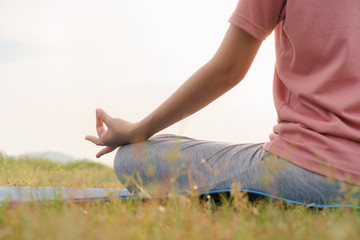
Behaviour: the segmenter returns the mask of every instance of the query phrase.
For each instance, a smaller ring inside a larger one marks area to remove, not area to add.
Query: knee
[[[140,170],[144,164],[143,165],[144,157],[144,150],[143,143],[138,143],[134,144],[130,144],[120,147],[116,154],[113,165],[115,173],[120,182],[126,187],[131,187],[133,180],[135,172]]]
[[[116,176],[119,178],[120,182],[121,180],[122,175],[129,173],[130,168],[129,164],[130,165],[132,161],[130,151],[130,149],[129,145],[126,145],[119,148],[116,154],[113,165]]]
[[[133,189],[131,185],[129,180],[131,176],[129,163],[130,165],[131,161],[131,157],[129,153],[130,149],[127,145],[120,148],[119,148],[116,154],[113,164],[114,171],[118,179],[124,187],[128,189],[131,192],[133,192]]]

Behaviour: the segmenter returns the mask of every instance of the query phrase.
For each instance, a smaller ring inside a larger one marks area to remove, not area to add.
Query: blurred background
[[[10,155],[28,154],[51,151],[66,154],[78,159],[85,157],[111,166],[116,152],[95,160],[95,154],[100,148],[84,140],[86,134],[95,134],[95,109],[101,107],[111,115],[131,121],[138,121],[153,110],[199,68],[211,58],[220,44],[229,25],[228,20],[238,0],[151,0],[102,0],[0,0],[0,150]],[[276,120],[272,97],[272,79],[274,67],[274,58],[273,36],[269,36],[262,46],[246,78],[236,87],[203,110],[162,132],[184,135],[195,138],[231,142],[266,142]]]

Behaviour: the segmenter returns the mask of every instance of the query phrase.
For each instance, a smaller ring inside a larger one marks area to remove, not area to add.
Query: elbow
[[[220,64],[210,63],[213,65],[211,66],[215,72],[214,74],[218,76],[221,80],[224,85],[228,85],[229,87],[233,87],[239,83],[245,78],[247,71],[240,67],[236,64]]]
[[[240,69],[236,69],[238,68],[234,67],[230,69],[229,69],[227,73],[227,78],[229,82],[229,84],[233,84],[236,85],[242,81],[245,78],[247,71],[243,71]]]

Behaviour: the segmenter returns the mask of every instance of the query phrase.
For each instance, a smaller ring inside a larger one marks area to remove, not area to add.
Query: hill
[[[78,159],[76,159],[72,156],[64,153],[52,151],[46,151],[42,152],[35,152],[23,154],[15,156],[13,156],[15,160],[16,159],[24,158],[37,159],[44,159],[49,160],[55,162],[62,163],[66,163],[75,161]]]

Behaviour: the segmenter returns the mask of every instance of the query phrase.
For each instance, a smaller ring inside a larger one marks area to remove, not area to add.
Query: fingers
[[[118,147],[107,146],[106,147],[102,149],[102,150],[97,153],[96,157],[99,158],[103,155],[111,152],[117,148]],[[104,146],[103,142],[97,137],[89,135],[88,135],[84,138],[89,141],[90,141],[95,144],[99,146]]]
[[[99,146],[104,146],[104,143],[100,140],[101,139],[95,136],[88,135],[84,138],[89,141],[90,141],[95,144]]]
[[[96,110],[96,115],[97,119],[101,120],[101,122],[104,122],[107,126],[109,123],[109,121],[111,118],[106,112],[99,108],[97,109]]]
[[[106,134],[106,130],[104,126],[104,123],[109,127],[110,120],[112,119],[106,112],[99,108],[100,109],[96,109],[96,129],[98,137],[90,135],[86,135],[85,139],[99,146],[105,146],[104,139],[109,134]],[[105,154],[109,153],[116,149],[118,147],[109,146],[107,146],[97,153],[96,157],[98,158]]]
[[[104,127],[103,122],[100,118],[99,119],[97,115],[96,118],[96,130],[99,137],[106,131]]]
[[[96,157],[99,158],[103,155],[111,152],[115,150],[117,147],[112,147],[108,146],[104,148],[96,154]]]
[[[99,137],[106,131],[104,127],[104,122],[108,127],[111,117],[101,109],[99,108],[100,109],[96,109],[96,127],[97,133]]]

